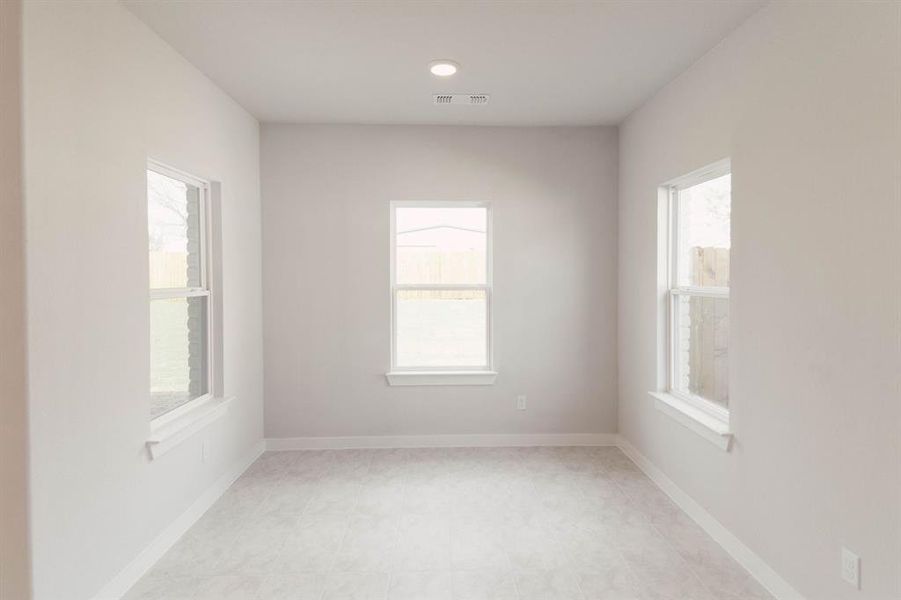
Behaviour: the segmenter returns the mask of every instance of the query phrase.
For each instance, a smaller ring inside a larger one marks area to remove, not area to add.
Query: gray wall
[[[884,599],[900,597],[901,531],[901,472],[899,468],[901,407],[899,298],[901,294],[901,127],[899,3],[784,3],[771,3],[628,119],[621,129],[619,315],[620,433],[809,599]],[[647,392],[656,388],[657,330],[657,185],[725,157],[732,157],[733,174],[730,393],[736,447],[727,455],[657,410]],[[840,580],[840,550],[844,544],[862,557],[862,591],[856,591]]]
[[[21,50],[22,6],[19,0],[0,1],[0,275],[0,391],[0,515],[0,598],[27,599],[30,593],[29,550],[28,546],[27,401],[24,215],[22,192],[21,85]]]
[[[245,456],[262,435],[262,348],[258,123],[117,2],[34,2],[25,3],[24,89],[27,109],[24,128],[27,232],[30,417],[34,589],[38,600],[83,599],[95,594],[236,461]],[[147,227],[145,167],[148,156],[202,177],[222,181],[224,389],[237,397],[228,415],[159,459],[149,463],[144,447],[149,431],[149,329]],[[208,439],[211,457],[201,462],[201,439]]]
[[[514,128],[399,126],[314,126],[264,125],[262,135],[266,423],[266,437],[486,433],[591,433],[616,431],[616,226],[617,136],[615,128]],[[491,201],[493,208],[496,385],[487,387],[388,387],[383,376],[389,367],[388,221],[390,200],[451,200],[456,199]],[[528,395],[528,411],[515,411],[515,395]]]

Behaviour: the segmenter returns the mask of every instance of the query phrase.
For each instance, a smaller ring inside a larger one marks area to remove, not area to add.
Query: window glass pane
[[[677,264],[678,286],[728,287],[731,243],[730,225],[731,207],[731,175],[728,174],[678,191],[678,250]]]
[[[398,366],[407,367],[438,366],[487,366],[487,298],[485,290],[443,290],[439,291],[401,290],[397,292],[396,309],[396,358]]]
[[[483,284],[487,282],[487,209],[483,207],[451,207],[433,208],[401,207],[396,209],[395,217],[396,243],[396,281],[400,284]]]
[[[170,288],[201,287],[201,238],[200,193],[199,188],[148,169],[147,174],[150,273],[150,288]]]
[[[151,362],[151,418],[157,417],[183,404],[208,392],[208,376],[207,297],[190,297],[190,298],[156,299],[150,302]]]
[[[729,326],[729,299],[683,295],[676,295],[674,310],[675,339],[674,386],[677,390],[704,398],[724,407],[728,407],[728,348]]]

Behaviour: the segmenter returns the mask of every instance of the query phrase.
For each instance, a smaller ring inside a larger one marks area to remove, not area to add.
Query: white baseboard
[[[434,435],[366,436],[273,438],[266,439],[267,450],[338,449],[380,448],[476,447],[550,446],[616,446],[618,439],[617,434],[606,433],[579,433],[575,434],[480,434]]]
[[[645,474],[730,555],[742,566],[765,588],[778,600],[805,600],[803,596],[798,592],[775,571],[758,555],[749,548],[676,484],[626,440],[620,436],[618,446]]]
[[[95,596],[92,600],[118,600],[148,572],[152,567],[179,539],[222,495],[234,482],[265,450],[265,443],[261,441],[254,445],[246,455],[238,461],[197,499],[192,505],[161,532],[142,552],[123,569]]]

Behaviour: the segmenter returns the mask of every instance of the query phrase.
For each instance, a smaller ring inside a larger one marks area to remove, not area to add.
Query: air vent
[[[433,103],[437,105],[484,105],[489,103],[490,96],[485,94],[437,94],[433,96]]]

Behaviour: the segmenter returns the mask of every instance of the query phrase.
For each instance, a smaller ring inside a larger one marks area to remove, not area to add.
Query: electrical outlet
[[[860,589],[860,557],[846,548],[842,548],[842,558],[841,571],[842,579],[856,589]]]
[[[519,395],[516,399],[516,408],[519,410],[526,410],[526,396],[524,395]]]

